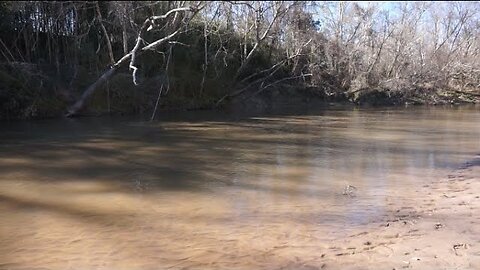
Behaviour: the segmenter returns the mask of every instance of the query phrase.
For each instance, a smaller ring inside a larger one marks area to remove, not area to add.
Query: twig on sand
[[[351,185],[346,185],[348,186],[345,186],[342,194],[345,195],[352,197],[355,196],[355,193],[357,189],[356,187]]]

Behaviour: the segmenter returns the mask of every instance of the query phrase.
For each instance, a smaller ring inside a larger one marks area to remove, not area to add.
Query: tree
[[[124,64],[128,62],[130,70],[131,70],[134,84],[138,84],[136,62],[137,56],[146,51],[153,50],[162,45],[170,41],[180,33],[203,7],[199,5],[195,6],[181,7],[174,8],[162,15],[151,16],[146,19],[138,33],[136,41],[133,49],[110,67],[106,72],[102,74],[98,80],[87,88],[77,102],[69,108],[66,116],[73,116],[81,110],[89,96],[102,84],[106,81]],[[146,32],[157,29],[158,28],[166,28],[168,34],[161,38],[154,41],[149,44],[145,44],[144,40],[144,36]],[[190,16],[184,14],[188,12]],[[160,21],[164,22],[161,24],[158,22]]]

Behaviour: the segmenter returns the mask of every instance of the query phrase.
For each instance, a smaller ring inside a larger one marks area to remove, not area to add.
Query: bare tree
[[[143,52],[154,49],[162,45],[176,37],[194,16],[201,10],[202,6],[190,6],[188,7],[181,7],[169,10],[168,12],[162,15],[152,16],[145,20],[139,32],[134,46],[132,50],[111,66],[109,70],[102,74],[98,80],[87,88],[77,102],[68,109],[67,117],[77,114],[83,107],[88,97],[92,95],[96,89],[111,77],[118,69],[122,65],[128,62],[132,73],[134,84],[138,84],[137,75],[138,68],[135,65],[136,57]],[[169,26],[172,28],[169,34],[164,37],[154,41],[147,45],[144,44],[144,35],[145,33],[161,26]],[[183,17],[180,13],[190,12],[190,16]],[[159,24],[160,20],[165,22],[163,24]]]

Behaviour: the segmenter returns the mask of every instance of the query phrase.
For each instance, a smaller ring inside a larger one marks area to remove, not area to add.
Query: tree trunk
[[[160,19],[165,19],[169,16],[178,12],[194,11],[192,18],[202,9],[195,9],[188,7],[183,7],[181,8],[173,9],[161,16],[153,16],[146,19],[138,36],[136,44],[134,48],[129,53],[125,55],[119,60],[115,63],[112,66],[109,70],[105,72],[98,78],[96,82],[89,86],[84,92],[78,101],[72,106],[68,110],[65,117],[70,117],[76,115],[84,106],[87,99],[94,93],[96,89],[104,83],[111,77],[115,74],[119,67],[130,60],[130,68],[134,67],[133,64],[134,64],[135,56],[138,56],[144,53],[145,51],[154,49],[167,42],[173,38],[180,33],[181,27],[180,25],[177,30],[165,37],[155,41],[144,47],[140,49],[139,45],[142,39],[143,39],[142,35],[144,30],[149,26],[150,26],[152,21]]]
[[[115,63],[113,52],[111,44],[108,33],[103,23],[102,18],[101,11],[98,2],[95,3],[95,4],[97,16],[99,22],[104,35],[106,40],[108,52],[111,64]]]
[[[82,94],[81,98],[72,106],[68,109],[68,111],[66,115],[66,117],[70,117],[76,115],[83,107],[87,99],[94,93],[96,89],[104,83],[113,75],[114,75],[118,67],[113,67],[106,72],[94,83],[88,87],[86,91]]]

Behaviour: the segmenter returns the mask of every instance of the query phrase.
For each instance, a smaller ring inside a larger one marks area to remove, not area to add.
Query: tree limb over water
[[[442,2],[436,3],[416,2],[376,3],[289,1],[188,1],[133,1],[87,2],[10,1],[0,3],[0,118],[22,118],[65,115],[72,116],[80,113],[90,100],[94,111],[114,113],[155,112],[161,108],[184,109],[210,108],[244,100],[256,105],[279,102],[284,95],[302,97],[296,100],[309,101],[311,97],[330,102],[376,103],[380,105],[416,103],[445,104],[480,101],[480,4],[476,2]],[[164,75],[172,84],[161,86]],[[99,91],[105,83],[107,87],[106,93]]]
[[[75,115],[83,108],[86,101],[95,91],[100,86],[105,82],[125,63],[130,60],[129,67],[132,72],[133,81],[136,86],[138,83],[137,78],[137,74],[138,69],[135,65],[136,57],[147,50],[153,50],[169,41],[179,34],[181,31],[189,22],[203,7],[201,5],[196,7],[182,7],[170,10],[163,15],[157,16],[152,16],[146,19],[141,28],[138,34],[135,45],[131,51],[111,66],[110,69],[105,72],[91,85],[86,89],[77,102],[69,108],[66,117],[71,117]],[[182,12],[190,12],[192,13],[190,17],[184,19],[172,32],[172,33],[145,46],[141,47],[144,42],[143,37],[146,32],[158,27],[157,20],[163,20],[167,19],[174,14],[174,18],[170,23],[174,25],[179,17],[176,15]]]

